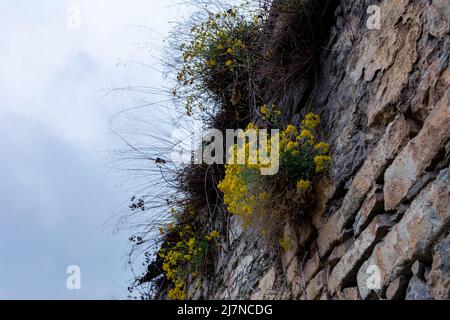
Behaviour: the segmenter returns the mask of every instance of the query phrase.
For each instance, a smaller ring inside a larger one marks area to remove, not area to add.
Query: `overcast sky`
[[[123,177],[106,165],[109,150],[116,143],[108,132],[111,125],[111,117],[117,112],[134,104],[137,97],[131,93],[105,94],[112,88],[133,85],[158,86],[162,79],[156,71],[125,61],[134,60],[155,66],[152,55],[160,56],[161,38],[157,34],[165,35],[171,27],[170,22],[179,18],[182,13],[181,7],[174,7],[175,0],[0,0],[0,135],[0,299],[122,299],[127,297],[126,287],[132,274],[126,268],[125,254],[129,248],[126,233],[113,234],[111,228],[103,225],[130,193],[123,183]],[[66,268],[70,265],[80,265],[81,271],[82,289],[73,291],[66,289]],[[151,96],[147,100],[159,99]]]

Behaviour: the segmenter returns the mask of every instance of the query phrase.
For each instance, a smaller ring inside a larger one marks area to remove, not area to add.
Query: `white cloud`
[[[170,28],[170,22],[177,13],[170,0],[153,1],[143,0],[111,0],[45,1],[33,2],[21,0],[16,4],[0,5],[0,18],[6,22],[0,41],[0,113],[14,113],[38,119],[71,141],[95,144],[101,136],[100,132],[106,127],[105,114],[112,114],[119,106],[110,107],[115,101],[102,99],[102,89],[133,84],[158,84],[161,80],[158,74],[142,67],[117,68],[117,61],[122,60],[136,60],[151,64],[157,63],[152,59],[151,54],[159,55],[160,38],[149,45],[149,40],[156,37],[148,29],[164,35]],[[65,9],[71,6],[79,6],[81,14],[81,28],[77,30],[69,30],[65,24],[69,16]]]
[[[81,292],[77,298],[109,298],[113,295],[123,297],[123,291],[115,291],[109,287],[126,287],[129,274],[124,274],[121,254],[128,248],[123,238],[103,234],[102,225],[120,199],[111,187],[115,176],[106,176],[101,163],[93,154],[94,150],[108,149],[107,128],[110,115],[134,103],[131,95],[114,95],[105,97],[102,89],[132,85],[157,85],[162,81],[159,74],[147,68],[132,65],[116,67],[118,59],[129,59],[154,64],[151,54],[158,55],[160,40],[139,24],[163,34],[170,29],[170,22],[181,13],[171,5],[179,0],[45,0],[37,1],[18,0],[0,2],[0,19],[2,26],[0,37],[0,123],[2,154],[0,161],[0,200],[2,207],[0,214],[0,279],[2,285],[2,297],[39,298],[66,298],[71,296],[64,288],[65,265],[76,263],[84,265],[91,280],[86,291]],[[67,9],[71,5],[80,6],[82,17],[81,30],[71,30],[66,27]]]

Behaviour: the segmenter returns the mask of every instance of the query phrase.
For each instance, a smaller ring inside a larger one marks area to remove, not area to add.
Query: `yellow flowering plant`
[[[168,223],[165,228],[161,228],[161,233],[168,239],[173,239],[167,242],[167,247],[161,248],[158,254],[163,261],[162,268],[166,279],[172,283],[171,289],[168,291],[167,298],[173,300],[183,300],[187,299],[186,290],[189,280],[191,280],[203,270],[207,258],[214,250],[220,235],[217,230],[213,230],[205,234],[193,226],[188,224],[180,224],[176,226],[172,223]]]
[[[319,115],[308,113],[300,126],[288,125],[278,134],[268,139],[279,139],[280,146],[279,151],[280,166],[279,173],[274,176],[260,176],[261,162],[254,163],[248,155],[249,143],[245,144],[247,158],[245,164],[226,164],[225,178],[219,183],[219,189],[223,192],[225,205],[230,213],[241,216],[246,227],[258,225],[264,228],[272,228],[267,222],[271,220],[277,221],[278,213],[282,212],[286,214],[292,211],[301,213],[312,203],[312,187],[314,178],[319,174],[325,172],[331,162],[330,147],[327,143],[319,140],[317,131],[320,121]],[[261,112],[264,116],[271,117],[268,107],[263,105]],[[252,123],[247,129],[252,129],[255,127]],[[230,151],[236,153],[237,146]],[[263,230],[265,234],[269,230]]]
[[[260,108],[260,114],[263,120],[265,120],[272,125],[276,127],[280,127],[280,118],[282,113],[279,109],[277,105],[273,104],[269,105],[265,104]]]
[[[261,24],[260,20],[251,18],[254,14],[256,17],[260,13],[253,12],[249,3],[245,2],[222,12],[210,12],[195,24],[191,26],[189,32],[181,39],[176,39],[180,37],[174,34],[174,38],[183,43],[179,46],[180,60],[176,86],[172,92],[174,96],[183,100],[188,115],[193,115],[194,110],[206,111],[205,106],[212,101],[218,101],[217,97],[229,96],[230,100],[237,100],[236,87],[244,87],[240,84],[244,78],[249,79],[247,73],[251,63],[253,62],[250,42],[254,40],[253,35]]]

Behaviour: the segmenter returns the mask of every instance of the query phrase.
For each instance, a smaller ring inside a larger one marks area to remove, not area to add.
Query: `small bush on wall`
[[[263,234],[269,234],[282,216],[289,217],[301,216],[313,204],[312,187],[314,179],[326,170],[331,162],[330,145],[318,139],[319,134],[318,129],[320,120],[318,115],[311,113],[306,115],[300,127],[288,125],[278,134],[269,138],[280,141],[279,153],[280,167],[278,174],[271,176],[262,176],[259,170],[262,164],[256,164],[247,157],[245,164],[226,164],[226,171],[224,180],[219,185],[219,189],[224,193],[224,201],[230,213],[238,215],[243,219],[245,226],[259,228]],[[269,112],[265,105],[260,112],[266,118],[273,118],[273,112]],[[255,128],[254,124],[250,124],[247,130]],[[248,141],[245,146],[247,152],[250,147]],[[230,151],[236,152],[237,146]]]
[[[172,93],[176,98],[180,98],[188,115],[198,115],[217,118],[219,113],[223,116],[222,122],[227,121],[229,125],[248,116],[249,112],[248,107],[251,82],[250,75],[255,65],[257,53],[256,40],[262,24],[262,14],[256,14],[249,3],[244,3],[239,6],[232,7],[227,10],[214,13],[210,12],[201,20],[191,26],[187,37],[184,37],[179,45],[179,54],[180,58],[177,76],[177,84]]]
[[[216,249],[216,242],[220,236],[219,232],[215,230],[210,231],[197,227],[193,224],[186,224],[173,222],[168,224],[160,230],[161,234],[168,239],[165,247],[160,250],[158,254],[162,261],[162,268],[165,277],[170,283],[170,288],[167,294],[167,298],[173,300],[186,300],[186,286],[191,283],[204,272],[206,267],[208,258]],[[175,211],[173,209],[173,214],[178,215]]]

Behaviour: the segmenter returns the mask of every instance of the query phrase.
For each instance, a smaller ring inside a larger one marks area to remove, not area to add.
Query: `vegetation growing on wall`
[[[158,254],[162,261],[162,268],[166,278],[170,283],[167,298],[175,300],[182,300],[186,298],[186,285],[194,280],[200,274],[206,271],[207,261],[209,257],[215,250],[216,241],[220,236],[218,231],[213,230],[206,234],[204,230],[194,224],[184,224],[177,220],[175,210],[172,210],[175,216],[174,222],[168,224],[160,230],[162,236],[170,239],[167,243],[166,247],[161,249]]]
[[[177,103],[185,109],[187,115],[202,119],[208,126],[224,130],[226,126],[238,127],[249,121],[250,111],[249,107],[254,103],[253,76],[259,54],[258,36],[267,15],[267,10],[260,7],[251,1],[246,1],[239,4],[226,6],[218,4],[216,10],[208,9],[193,16],[191,21],[175,29],[171,45],[173,49],[172,54],[178,58],[175,63],[169,65],[170,70],[177,74],[176,83],[172,93]]]
[[[236,7],[225,12],[209,13],[206,20],[199,25],[194,25],[191,29],[191,39],[186,43],[182,43],[180,47],[182,51],[182,67],[177,76],[178,85],[173,92],[175,96],[179,95],[183,96],[187,114],[191,116],[196,111],[206,111],[211,103],[224,107],[243,105],[243,93],[249,76],[248,71],[254,59],[251,51],[253,35],[258,30],[258,19],[251,20],[240,14]]]
[[[192,164],[175,168],[165,159],[166,155],[156,158],[157,167],[163,172],[169,172],[171,178],[163,177],[165,183],[170,185],[177,195],[167,200],[167,207],[175,207],[167,223],[159,223],[161,244],[154,260],[148,261],[148,272],[137,279],[135,287],[150,282],[154,284],[147,297],[178,299],[188,298],[186,290],[189,284],[197,278],[208,277],[213,263],[217,245],[222,241],[220,235],[225,233],[229,214],[239,215],[247,226],[259,229],[263,235],[279,231],[280,223],[263,223],[305,217],[314,200],[312,189],[316,176],[324,173],[331,162],[330,148],[321,138],[319,115],[308,113],[300,125],[293,125],[288,119],[287,107],[281,103],[275,106],[280,97],[273,89],[292,86],[311,69],[315,49],[320,41],[320,30],[315,27],[317,20],[314,1],[289,0],[285,1],[248,1],[235,5],[219,2],[206,6],[174,30],[169,41],[169,53],[173,61],[165,64],[170,74],[177,74],[170,92],[174,105],[187,117],[202,120],[205,129],[280,129],[280,134],[267,138],[280,140],[280,170],[276,176],[261,176],[258,170],[265,164],[249,162],[243,165],[203,165]],[[288,246],[289,239],[278,239],[274,245],[284,248]],[[223,215],[219,228],[211,223]],[[141,239],[139,245],[147,241]]]
[[[244,226],[261,228],[263,234],[271,233],[283,218],[295,218],[304,214],[313,202],[311,187],[315,177],[325,171],[331,161],[329,145],[318,139],[319,116],[310,112],[305,118],[300,127],[289,124],[278,134],[267,138],[280,141],[279,152],[280,166],[278,174],[266,176],[260,175],[260,169],[264,164],[249,157],[250,141],[243,146],[246,150],[246,164],[226,164],[226,172],[224,180],[220,182],[219,189],[224,193],[224,203],[227,207],[229,212],[240,216],[244,222]],[[261,112],[266,120],[270,118],[276,121],[267,107],[263,106]],[[237,144],[230,152],[237,153],[238,148]],[[249,124],[248,130],[256,128],[254,124]],[[272,144],[269,143],[267,147],[269,149]],[[258,160],[261,150],[258,150]]]

